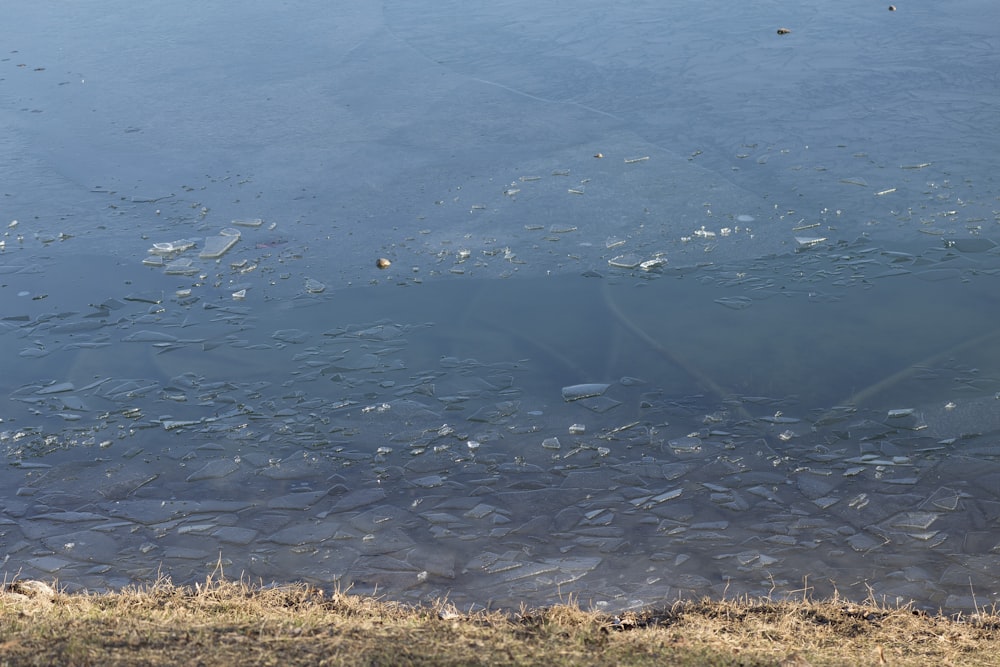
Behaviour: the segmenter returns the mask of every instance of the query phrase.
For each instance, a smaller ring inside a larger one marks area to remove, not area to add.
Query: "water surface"
[[[464,605],[545,604],[569,596],[614,610],[702,594],[833,592],[963,611],[996,599],[997,387],[997,45],[988,2],[964,0],[942,15],[921,7],[726,5],[693,7],[495,4],[487,8],[388,2],[275,9],[270,3],[220,3],[183,11],[95,0],[56,10],[44,3],[12,9],[0,71],[5,221],[0,271],[2,357],[3,563],[10,576],[55,577],[71,588],[101,589],[170,576],[180,583],[199,580],[216,567],[264,581],[304,580],[417,601],[445,596]]]

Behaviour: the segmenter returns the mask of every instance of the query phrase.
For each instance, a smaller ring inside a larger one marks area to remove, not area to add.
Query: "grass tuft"
[[[463,613],[446,600],[416,607],[337,590],[332,593],[304,584],[273,586],[228,579],[219,570],[195,586],[176,586],[164,577],[149,585],[103,594],[66,594],[53,585],[25,580],[7,581],[0,592],[0,665],[139,665],[211,664],[223,667],[246,664],[279,665],[734,665],[1000,665],[1000,618],[995,607],[964,617],[926,614],[907,605],[890,605],[871,599],[856,604],[835,596],[829,600],[748,598],[678,602],[668,607],[611,616],[582,609],[574,600],[542,609],[522,608],[515,613],[489,612]]]

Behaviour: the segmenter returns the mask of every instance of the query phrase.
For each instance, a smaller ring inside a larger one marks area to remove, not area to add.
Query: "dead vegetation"
[[[667,608],[613,616],[587,611],[572,603],[543,609],[466,614],[444,601],[418,608],[342,592],[329,594],[308,585],[264,587],[217,577],[195,586],[176,586],[165,580],[150,586],[101,595],[65,594],[42,582],[16,581],[4,585],[0,600],[0,665],[206,665],[571,665],[575,664],[632,665],[1000,665],[1000,618],[995,609],[967,617],[931,615],[907,606],[893,607],[867,602],[750,599],[675,603]]]

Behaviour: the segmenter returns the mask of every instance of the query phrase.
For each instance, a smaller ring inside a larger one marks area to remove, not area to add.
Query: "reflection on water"
[[[224,285],[136,266],[113,267],[99,284],[56,280],[27,266],[3,265],[4,411],[1,441],[9,465],[3,470],[5,570],[23,576],[56,576],[72,587],[102,588],[169,575],[179,582],[199,579],[216,564],[264,581],[300,579],[423,601],[446,595],[460,605],[544,604],[569,595],[610,609],[705,594],[831,592],[963,609],[995,598],[997,493],[1000,370],[992,256],[987,248],[938,246],[915,253],[861,245],[817,245],[804,252],[727,268],[624,270],[536,280],[449,281],[324,291],[297,284],[295,298],[246,300]],[[62,265],[63,275],[101,267],[103,262],[80,257]]]

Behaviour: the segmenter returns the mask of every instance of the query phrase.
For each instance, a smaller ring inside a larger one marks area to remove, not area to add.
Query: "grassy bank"
[[[179,587],[165,582],[146,588],[101,595],[64,594],[41,582],[17,581],[6,584],[0,598],[0,665],[336,665],[665,665],[1000,665],[1000,617],[996,610],[958,619],[928,614],[906,607],[888,607],[875,602],[734,600],[678,603],[669,608],[613,617],[566,605],[507,614],[489,613],[464,614],[445,603],[423,607],[412,607],[344,593],[327,594],[306,585],[266,588],[228,580],[211,579],[195,587]]]

